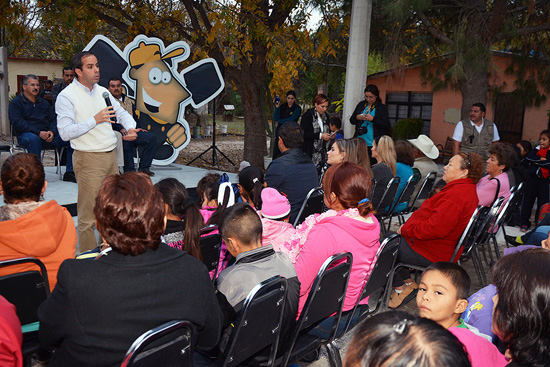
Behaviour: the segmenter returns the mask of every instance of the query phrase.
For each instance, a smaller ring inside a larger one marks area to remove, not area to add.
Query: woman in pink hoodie
[[[295,264],[297,274],[301,284],[298,315],[301,313],[314,280],[321,266],[327,258],[341,252],[351,252],[353,256],[353,262],[345,300],[343,310],[347,311],[353,308],[362,290],[365,281],[371,273],[376,260],[376,254],[379,247],[380,226],[374,215],[372,205],[367,197],[370,192],[371,175],[364,168],[357,164],[348,162],[344,162],[333,166],[328,169],[323,179],[324,199],[329,211],[318,216],[316,221],[309,232]]]

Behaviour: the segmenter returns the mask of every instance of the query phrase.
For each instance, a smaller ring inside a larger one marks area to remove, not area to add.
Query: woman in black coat
[[[190,320],[198,330],[197,348],[208,349],[215,347],[221,334],[222,316],[207,269],[200,261],[183,251],[168,247],[160,238],[165,228],[165,207],[161,195],[153,186],[149,177],[142,173],[130,172],[122,175],[111,175],[104,180],[97,196],[94,211],[97,228],[110,251],[104,250],[96,260],[69,259],[63,262],[59,270],[57,286],[45,302],[39,307],[38,316],[40,323],[39,336],[43,347],[56,349],[48,366],[120,366],[126,352],[136,338],[145,332],[172,320]]]
[[[317,94],[314,99],[314,107],[305,112],[301,119],[301,125],[304,130],[304,142],[302,148],[303,151],[310,157],[317,168],[318,172],[321,170],[323,163],[326,159],[327,154],[326,147],[326,143],[330,138],[330,130],[328,122],[329,117],[326,111],[328,108],[329,102],[328,97],[322,94]]]
[[[355,125],[355,136],[363,138],[367,143],[369,150],[369,155],[371,158],[371,165],[376,163],[376,161],[373,163],[371,151],[372,151],[373,140],[378,137],[384,135],[391,136],[392,132],[391,125],[389,120],[387,107],[382,102],[379,96],[379,91],[377,86],[370,84],[364,89],[365,100],[360,102],[356,107],[350,118],[351,124]]]

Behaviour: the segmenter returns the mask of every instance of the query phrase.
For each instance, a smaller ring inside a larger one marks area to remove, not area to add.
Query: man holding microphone
[[[109,175],[118,173],[118,169],[115,152],[116,138],[111,126],[115,118],[128,132],[124,139],[130,141],[135,140],[137,136],[135,129],[136,123],[132,117],[110,94],[107,89],[97,84],[100,76],[97,58],[91,52],[80,52],[72,57],[71,64],[77,78],[58,95],[55,105],[58,131],[62,139],[69,142],[74,150],[73,159],[74,170],[79,187],[77,204],[78,216],[78,227],[79,251],[83,252],[95,248],[97,243],[94,231],[95,218],[93,212],[96,196],[103,180]],[[107,95],[103,96],[106,91]]]

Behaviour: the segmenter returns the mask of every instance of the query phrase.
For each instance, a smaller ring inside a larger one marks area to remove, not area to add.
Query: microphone
[[[102,96],[105,100],[107,107],[112,106],[109,96],[109,93],[107,92],[103,92]],[[116,123],[117,121],[116,117],[111,117],[110,120]]]

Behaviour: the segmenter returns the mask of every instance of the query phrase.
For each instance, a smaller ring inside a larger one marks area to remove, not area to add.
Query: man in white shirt
[[[486,111],[485,105],[481,103],[474,103],[470,110],[470,116],[469,120],[459,121],[455,127],[453,138],[454,142],[453,147],[453,154],[456,155],[461,151],[467,153],[474,152],[480,155],[484,160],[488,160],[488,148],[492,143],[500,140],[497,127],[494,123],[484,118]]]
[[[55,105],[58,131],[62,139],[69,142],[74,150],[73,159],[74,171],[79,185],[77,206],[78,218],[79,252],[83,252],[95,248],[97,243],[94,231],[95,217],[93,211],[96,196],[103,179],[109,175],[118,173],[115,152],[116,138],[111,125],[111,118],[116,117],[118,123],[122,124],[128,133],[123,139],[131,141],[136,139],[137,135],[135,129],[136,123],[132,117],[111,95],[107,89],[98,85],[99,77],[99,68],[97,59],[91,52],[82,52],[72,56],[71,63],[77,78],[58,95]],[[103,96],[104,91],[108,93],[111,106],[107,106],[106,102]]]

